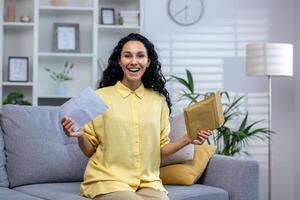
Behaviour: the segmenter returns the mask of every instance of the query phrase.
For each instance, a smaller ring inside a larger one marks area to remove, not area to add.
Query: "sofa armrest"
[[[200,180],[202,184],[221,188],[225,190],[229,193],[229,200],[259,200],[259,165],[257,161],[226,156],[218,155],[214,155],[211,159],[203,176]]]

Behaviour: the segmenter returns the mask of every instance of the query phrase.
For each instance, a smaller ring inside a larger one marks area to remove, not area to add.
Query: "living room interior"
[[[120,38],[132,32],[140,33],[152,41],[158,52],[164,75],[168,78],[174,76],[186,78],[186,68],[193,74],[195,91],[200,93],[226,91],[233,97],[244,96],[244,102],[240,108],[240,112],[249,112],[249,122],[261,121],[260,126],[266,127],[271,120],[271,141],[252,140],[245,149],[250,155],[241,154],[236,157],[256,160],[259,164],[259,199],[264,200],[295,200],[300,199],[300,175],[299,171],[300,159],[296,152],[300,151],[297,142],[300,138],[297,130],[300,126],[300,116],[296,113],[300,112],[300,92],[298,88],[300,82],[298,65],[300,61],[297,55],[300,45],[300,24],[299,1],[293,0],[169,0],[165,1],[155,0],[150,1],[142,0],[0,0],[0,19],[0,97],[2,104],[12,92],[20,92],[32,106],[59,106],[89,86],[96,89],[113,47]],[[292,76],[272,77],[271,105],[268,98],[270,90],[267,76],[249,76],[246,72],[246,45],[251,44],[263,44],[261,43],[293,44],[293,55]],[[177,81],[168,81],[167,85],[173,102],[178,100],[182,86]],[[185,100],[174,105],[173,112],[179,114],[187,104]],[[59,77],[54,74],[62,71],[66,72],[64,77]],[[239,118],[232,122],[233,126],[238,125]],[[16,63],[22,64],[21,69],[17,69]],[[193,16],[188,20],[186,16]]]

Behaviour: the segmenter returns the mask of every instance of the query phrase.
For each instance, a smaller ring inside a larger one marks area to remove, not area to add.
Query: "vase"
[[[65,6],[66,5],[66,1],[68,0],[52,0],[52,5],[55,6]]]
[[[55,91],[57,95],[65,95],[66,93],[66,86],[65,82],[58,82],[56,86]]]
[[[13,2],[8,2],[7,6],[6,19],[7,22],[14,22],[15,20],[15,6]]]

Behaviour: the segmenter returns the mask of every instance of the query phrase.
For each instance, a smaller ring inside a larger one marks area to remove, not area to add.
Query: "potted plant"
[[[49,68],[45,67],[43,68],[48,72],[51,78],[51,79],[58,83],[56,89],[56,94],[61,95],[65,95],[66,91],[65,85],[64,82],[74,79],[69,75],[71,70],[73,69],[74,65],[73,63],[66,62],[63,67],[62,71],[60,72],[56,72]]]
[[[227,99],[227,103],[223,103],[224,115],[224,124],[219,128],[213,131],[212,138],[212,142],[209,138],[208,143],[213,143],[217,146],[217,153],[220,154],[232,156],[243,153],[249,155],[244,149],[248,144],[249,141],[253,139],[258,139],[264,141],[269,139],[269,134],[271,131],[266,128],[256,128],[255,126],[259,124],[262,120],[253,122],[249,124],[248,119],[248,112],[244,113],[240,112],[238,108],[240,107],[243,102],[244,96],[230,98],[228,92],[220,92],[222,98],[224,95]],[[185,99],[189,100],[189,104],[195,103],[200,100],[209,96],[212,93],[198,93],[194,91],[194,83],[193,79],[192,74],[189,70],[186,70],[186,79],[176,76],[171,76],[170,80],[174,80],[184,86],[184,90],[180,91],[180,95],[177,101],[180,101]],[[229,122],[237,119],[241,119],[240,125],[234,128],[229,126]]]
[[[31,103],[24,99],[24,95],[21,93],[16,91],[14,92],[9,93],[9,94],[3,102],[3,105],[8,104],[24,105],[31,105]]]

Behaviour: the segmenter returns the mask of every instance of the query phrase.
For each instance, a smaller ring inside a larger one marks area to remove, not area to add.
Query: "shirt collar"
[[[115,85],[115,86],[117,90],[121,95],[124,98],[128,97],[131,93],[134,93],[138,98],[142,99],[144,95],[145,89],[144,85],[142,84],[134,91],[133,91],[125,86],[121,81],[118,81]]]

